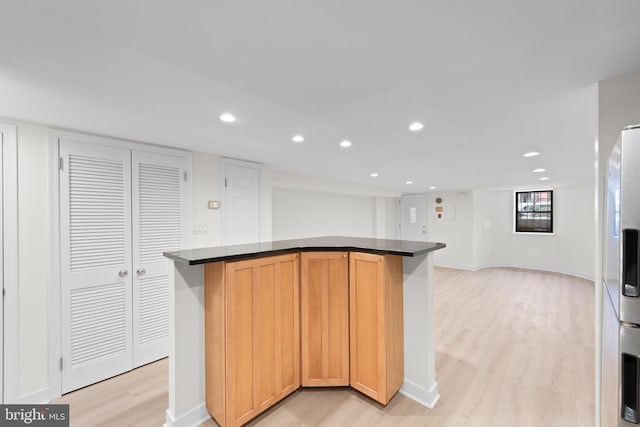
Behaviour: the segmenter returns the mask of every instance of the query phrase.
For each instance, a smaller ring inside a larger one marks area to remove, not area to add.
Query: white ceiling
[[[432,185],[440,190],[528,187],[542,184],[531,170],[543,166],[551,179],[545,186],[593,182],[594,143],[597,131],[597,81],[640,71],[640,4],[639,0],[439,1],[431,0],[213,1],[138,0],[134,1],[0,0],[0,115],[70,128],[268,163],[276,170],[366,184],[400,192],[422,192]],[[219,114],[232,111],[239,119],[232,126],[218,121]],[[406,129],[414,119],[426,124],[422,131],[414,134]],[[536,159],[524,159],[519,155],[532,149],[543,153]],[[295,133],[305,134],[305,143],[296,145],[290,140]],[[350,150],[339,149],[338,143],[345,138],[354,142]]]

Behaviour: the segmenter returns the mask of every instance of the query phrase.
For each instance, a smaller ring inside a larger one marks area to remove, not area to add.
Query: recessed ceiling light
[[[541,173],[546,171],[546,169],[542,168],[539,168],[535,169],[531,172],[537,173]]]
[[[437,188],[434,186],[430,186],[429,188],[430,190],[434,190]]]
[[[406,184],[410,185],[414,183],[413,182],[412,180],[409,180],[405,181],[405,185]]]
[[[304,141],[304,137],[303,136],[298,134],[293,136],[292,139],[295,143],[302,143]]]
[[[377,173],[373,172],[372,174],[371,172],[369,176],[372,177],[377,177],[380,175]]]
[[[235,122],[236,120],[235,116],[229,113],[224,113],[219,116],[221,121],[229,123]]]
[[[344,148],[347,148],[351,146],[352,144],[351,142],[347,140],[344,140],[340,142],[340,146]]]
[[[544,181],[551,179],[548,177],[542,177],[540,178],[539,179],[539,180]]]
[[[409,130],[414,131],[418,131],[422,129],[423,129],[424,125],[422,123],[418,122],[413,122],[415,123],[411,123],[409,127]]]
[[[528,152],[523,154],[522,157],[534,157],[539,155],[541,153],[533,151],[532,152]]]

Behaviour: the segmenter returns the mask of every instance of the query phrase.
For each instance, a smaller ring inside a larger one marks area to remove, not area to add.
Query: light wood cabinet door
[[[302,252],[301,257],[300,307],[301,317],[301,386],[349,386],[349,278],[348,274],[349,260],[347,252]]]
[[[226,263],[223,270],[213,264],[205,266],[205,298],[207,309],[218,312],[218,316],[210,315],[205,317],[207,328],[206,358],[207,372],[207,406],[210,412],[223,427],[242,425],[300,387],[299,353],[299,254],[293,254]],[[216,325],[216,319],[225,327]],[[224,291],[215,291],[222,286]],[[215,348],[216,341],[221,347]]]
[[[381,403],[386,404],[402,385],[404,373],[402,289],[402,260],[400,256],[358,253],[352,252],[350,256],[350,386]]]

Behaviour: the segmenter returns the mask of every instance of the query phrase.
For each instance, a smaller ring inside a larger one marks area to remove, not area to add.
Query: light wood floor
[[[441,398],[434,410],[429,410],[398,394],[385,408],[348,389],[305,389],[294,394],[247,425],[253,426],[482,426],[535,427],[542,426],[581,427],[594,425],[594,292],[592,282],[565,275],[514,269],[488,269],[475,272],[435,268],[436,362],[437,378]],[[64,396],[56,402],[70,403],[71,426],[159,426],[164,422],[167,405],[167,362],[164,360]],[[208,427],[217,425],[211,420],[201,425]]]

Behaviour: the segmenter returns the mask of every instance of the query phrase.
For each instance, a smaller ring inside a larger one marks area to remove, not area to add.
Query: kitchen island
[[[165,256],[173,260],[170,289],[169,403],[166,426],[191,425],[212,416],[223,426],[241,425],[302,386],[325,386],[348,385],[383,404],[387,403],[399,388],[400,392],[428,407],[433,407],[439,397],[435,377],[432,252],[445,247],[442,243],[417,242],[332,236],[167,252]]]

